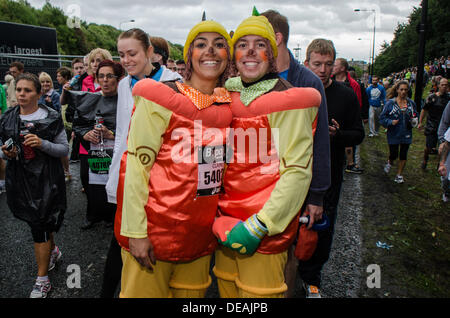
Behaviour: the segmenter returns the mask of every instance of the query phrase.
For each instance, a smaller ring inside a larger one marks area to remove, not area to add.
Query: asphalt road
[[[84,231],[80,229],[84,219],[86,204],[85,196],[81,191],[78,163],[71,163],[70,167],[73,175],[72,181],[67,184],[67,190],[68,208],[63,226],[56,236],[56,242],[63,254],[62,262],[49,274],[53,287],[49,298],[99,298],[106,256],[113,233],[113,229],[104,224],[100,224],[94,228]],[[362,269],[360,262],[361,251],[360,214],[361,209],[360,176],[356,175],[347,175],[343,187],[340,208],[338,214],[332,253],[329,261],[324,268],[323,275],[322,295],[329,298],[358,297],[358,291],[360,287]],[[0,298],[28,298],[35,280],[37,271],[31,234],[27,224],[13,217],[6,203],[6,194],[1,194],[0,199]],[[207,292],[207,297],[219,297],[216,286],[214,282]],[[300,278],[296,279],[295,297],[303,297]]]

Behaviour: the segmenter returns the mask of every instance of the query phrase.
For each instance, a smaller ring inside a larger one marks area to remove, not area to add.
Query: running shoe
[[[6,193],[6,188],[3,184],[3,186],[0,186],[0,194],[5,193]]]
[[[33,289],[30,295],[30,298],[46,298],[51,289],[51,284],[49,280],[44,281],[38,280],[36,280],[35,284],[33,287]]]
[[[62,254],[58,247],[56,246],[54,251],[51,252],[50,260],[49,265],[48,271],[50,271],[54,269],[56,265],[57,262],[61,260]]]
[[[346,170],[345,168],[345,172],[350,173],[360,174],[364,171],[355,165],[347,165]]]
[[[317,286],[313,285],[308,285],[310,284],[303,283],[303,287],[306,293],[306,298],[321,298],[320,290]]]
[[[391,164],[388,162],[384,167],[384,171],[387,175],[389,173],[391,168]]]
[[[450,199],[449,195],[448,197],[444,192],[442,196],[442,201],[445,203],[449,202]]]
[[[397,175],[394,180],[394,182],[398,183],[399,184],[404,183],[404,180],[402,176],[401,175]]]

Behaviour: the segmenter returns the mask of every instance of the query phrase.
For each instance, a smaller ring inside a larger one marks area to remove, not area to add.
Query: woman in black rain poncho
[[[51,289],[51,285],[48,276],[48,271],[54,268],[56,263],[62,255],[54,241],[54,233],[58,231],[62,223],[66,206],[66,192],[63,169],[60,158],[68,154],[69,148],[63,122],[60,113],[44,105],[38,103],[41,92],[41,85],[36,75],[26,73],[19,76],[16,82],[16,94],[18,105],[8,110],[0,120],[0,142],[1,146],[0,157],[7,159],[6,172],[6,183],[7,203],[14,216],[28,223],[31,228],[38,271],[38,275],[30,297],[35,298],[45,298]]]

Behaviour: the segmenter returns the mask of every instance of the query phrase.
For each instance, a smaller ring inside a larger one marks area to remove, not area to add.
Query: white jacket
[[[131,76],[128,75],[119,82],[118,89],[118,99],[116,119],[116,132],[113,156],[109,172],[109,178],[106,186],[106,190],[108,198],[108,202],[116,204],[117,203],[116,196],[119,178],[120,164],[121,159],[124,153],[127,149],[127,140],[132,111],[134,103],[132,95],[131,82]],[[163,70],[159,81],[166,81],[181,80],[182,78],[179,74],[168,69],[164,66],[160,66]]]

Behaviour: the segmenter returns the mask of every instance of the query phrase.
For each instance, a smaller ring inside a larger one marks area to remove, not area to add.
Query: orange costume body
[[[133,90],[135,105],[132,121],[139,121],[141,125],[131,125],[128,142],[128,150],[122,158],[117,196],[118,202],[115,224],[115,235],[121,247],[128,250],[128,237],[140,238],[148,237],[152,243],[157,260],[176,262],[181,261],[190,261],[203,256],[212,254],[217,245],[217,240],[212,232],[212,225],[217,212],[218,197],[223,171],[223,157],[221,153],[224,149],[227,129],[231,122],[232,117],[229,105],[229,93],[223,89],[217,89],[220,104],[187,86],[179,83],[169,86],[148,79],[138,82]],[[205,163],[200,156],[216,152],[217,163]],[[138,166],[137,170],[130,170],[130,165]],[[137,209],[141,209],[138,213],[137,222],[134,221]],[[209,180],[202,179],[205,174],[209,174]],[[143,140],[142,145],[135,140]],[[210,179],[214,173],[214,183]],[[199,149],[204,151],[199,156]]]
[[[280,157],[275,145],[272,133],[272,127],[268,117],[274,114],[280,115],[284,111],[303,109],[317,110],[320,100],[314,88],[296,88],[285,91],[292,86],[280,79],[275,89],[284,89],[284,91],[273,91],[258,98],[247,106],[242,103],[238,92],[231,92],[232,98],[231,108],[233,115],[231,127],[235,132],[233,155],[234,162],[228,163],[224,179],[224,194],[220,196],[219,206],[222,215],[231,216],[245,221],[250,216],[261,211],[271,195],[277,195],[274,189],[280,178],[280,165],[289,169],[301,168],[306,170],[312,167],[312,150],[305,149],[306,156],[299,163],[290,165],[286,158]],[[265,236],[256,252],[264,254],[278,253],[287,249],[294,240],[298,224],[298,218],[294,217],[285,230],[273,236]],[[250,144],[246,144],[244,148],[239,149],[238,141],[240,128],[248,135],[252,128],[258,135],[258,150],[253,154],[249,154]],[[309,127],[300,127],[305,131],[309,130],[309,134],[312,138],[316,125],[316,117]],[[304,178],[310,178],[310,174],[304,174]],[[287,200],[280,195],[280,200]],[[292,130],[298,130],[294,126]],[[297,215],[301,211],[297,209]]]
[[[249,87],[244,87],[240,78],[232,78],[226,84],[226,88],[230,91],[232,98],[231,108],[233,115],[231,127],[234,132],[233,145],[233,160],[227,164],[223,185],[224,191],[219,200],[220,215],[245,221],[255,214],[265,225],[268,231],[253,255],[242,255],[222,246],[216,253],[216,263],[214,272],[219,279],[219,290],[222,297],[280,297],[287,288],[285,284],[283,275],[287,249],[292,243],[297,233],[299,212],[307,194],[312,175],[313,138],[317,121],[317,113],[321,98],[319,92],[312,88],[294,88],[286,81],[280,78],[260,82]],[[252,146],[253,134],[257,136],[256,141]],[[243,147],[244,136],[247,140]]]

